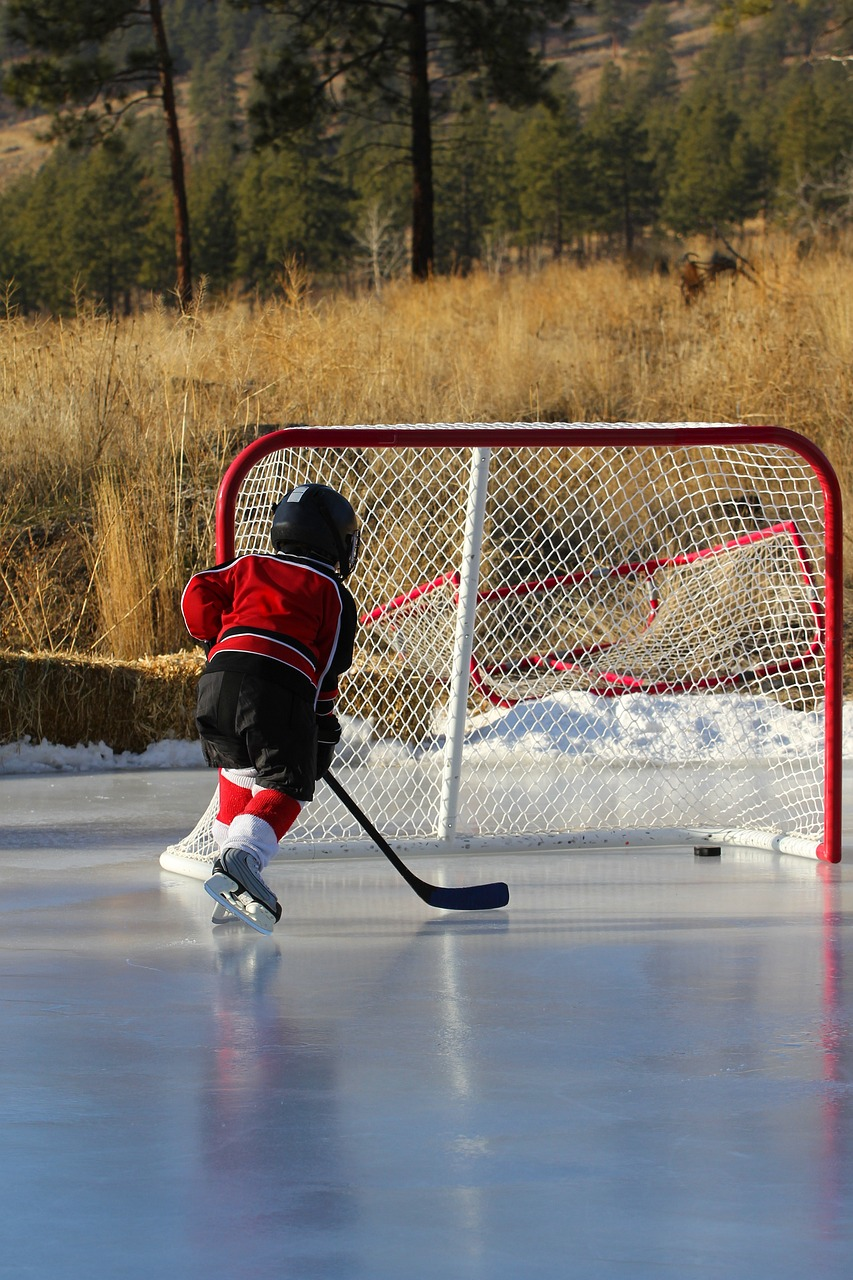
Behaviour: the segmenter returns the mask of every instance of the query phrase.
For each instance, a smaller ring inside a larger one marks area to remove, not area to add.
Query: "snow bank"
[[[662,764],[815,753],[820,747],[820,728],[816,717],[784,706],[769,699],[716,695],[693,696],[637,695],[621,698],[599,698],[578,692],[490,712],[479,718],[466,737],[466,748],[478,756],[508,763],[545,755],[588,756],[606,760],[635,758],[638,754]],[[205,765],[198,742],[166,740],[150,746],[143,753],[114,752],[102,743],[71,748],[27,740],[0,748],[0,774],[199,768]],[[368,724],[344,716],[344,733],[338,759],[356,766],[410,753],[398,744],[372,742]],[[843,757],[853,759],[853,702],[844,705],[842,744]],[[440,750],[443,742],[439,738],[431,749]]]
[[[81,772],[114,771],[126,769],[173,769],[205,766],[199,742],[167,740],[151,745],[142,753],[121,752],[117,753],[103,743],[83,745],[72,747],[51,744],[45,741],[33,743],[28,737],[16,744],[0,745],[0,775],[66,772]]]
[[[719,762],[734,759],[816,755],[822,750],[823,729],[819,716],[795,710],[770,698],[712,694],[683,696],[636,694],[624,697],[603,698],[582,692],[561,694],[533,703],[521,703],[511,709],[487,713],[467,736],[466,745],[478,748],[478,757],[504,758],[522,752],[528,755],[554,754],[590,757],[612,761],[642,758],[656,763]],[[844,708],[844,754],[853,756],[853,702]]]

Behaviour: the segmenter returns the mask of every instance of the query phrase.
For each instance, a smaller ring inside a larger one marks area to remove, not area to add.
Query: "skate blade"
[[[224,873],[216,873],[207,880],[204,885],[205,890],[216,902],[223,911],[241,920],[261,934],[270,935],[276,922],[274,915],[261,904],[253,902],[249,905],[244,904],[238,897],[239,887],[236,882]],[[225,923],[218,910],[214,912],[215,923]]]
[[[241,923],[240,919],[232,912],[217,902],[211,917],[211,923],[214,925],[233,924],[237,924]]]

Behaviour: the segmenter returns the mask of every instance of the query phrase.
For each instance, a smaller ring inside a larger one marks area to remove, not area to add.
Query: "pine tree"
[[[654,0],[631,36],[628,47],[631,65],[634,90],[637,97],[648,101],[664,99],[672,102],[678,95],[678,74],[674,55],[675,31],[669,20],[667,9],[660,0]]]
[[[522,237],[526,243],[544,242],[548,244],[554,257],[560,257],[565,246],[582,232],[587,224],[591,210],[591,198],[588,145],[584,134],[578,98],[571,84],[563,86],[551,109],[541,105],[531,111],[518,135],[516,178],[519,194]]]
[[[60,314],[73,310],[81,293],[112,311],[127,310],[139,282],[149,210],[142,194],[145,189],[143,164],[134,138],[118,134],[101,148],[73,148],[61,143],[38,173],[8,189],[4,200],[6,225],[19,291],[19,301],[25,309],[43,307]],[[5,261],[1,266],[6,279],[10,278]]]
[[[637,233],[653,216],[655,205],[654,168],[648,152],[648,135],[632,94],[630,83],[614,63],[608,63],[603,70],[597,99],[587,123],[590,152],[590,165],[595,211],[595,225],[609,234],[622,233],[626,252],[632,252]]]
[[[813,225],[834,223],[839,212],[848,217],[851,144],[853,137],[853,102],[850,95],[849,71],[838,63],[823,63],[815,67],[807,65],[792,69],[778,96],[778,138],[777,142],[779,197],[780,207],[786,211],[799,207]]]
[[[678,117],[678,133],[665,203],[667,221],[681,234],[709,230],[716,225],[726,225],[736,219],[739,204],[737,190],[738,176],[732,163],[732,149],[741,124],[739,117],[728,104],[722,90],[706,84],[683,100]]]
[[[82,0],[7,0],[4,16],[6,34],[13,47],[24,55],[6,61],[3,86],[19,105],[45,107],[53,113],[53,135],[88,144],[111,135],[125,114],[155,93],[160,97],[167,137],[173,198],[176,290],[182,305],[188,304],[192,293],[190,234],[185,185],[183,153],[175,100],[172,59],[167,40],[161,0],[100,0],[94,5]]]
[[[280,282],[283,268],[288,261],[297,259],[313,271],[330,272],[340,267],[351,247],[351,195],[335,172],[327,142],[315,132],[305,131],[298,140],[248,157],[237,187],[237,237],[236,270],[245,287],[269,290]]]
[[[482,257],[498,214],[499,192],[508,177],[498,142],[499,128],[493,123],[491,108],[481,95],[465,84],[454,95],[452,116],[436,157],[436,189],[437,195],[436,238],[438,268],[467,270]]]
[[[202,156],[210,152],[237,151],[243,141],[243,124],[238,89],[238,77],[241,67],[241,33],[234,8],[222,0],[217,0],[209,6],[210,30],[190,54],[189,63],[190,77],[189,106],[197,125],[194,156]]]
[[[234,282],[238,249],[238,174],[235,167],[233,149],[226,144],[217,149],[209,148],[195,163],[190,172],[188,196],[194,234],[194,255],[197,271],[212,292],[224,292]]]
[[[62,210],[64,185],[62,173],[63,153],[57,152],[37,173],[23,177],[4,191],[1,201],[3,233],[0,267],[4,287],[14,283],[16,304],[25,312],[40,306],[50,308],[59,299],[63,308],[67,307],[73,275],[66,269],[63,240],[57,214]]]
[[[365,112],[379,104],[407,123],[411,189],[411,257],[413,277],[424,280],[434,268],[435,255],[434,127],[446,104],[445,86],[456,79],[479,79],[487,98],[515,106],[530,104],[546,94],[549,74],[534,40],[549,21],[567,20],[569,0],[422,0],[304,0],[265,0],[265,7],[285,16],[289,22],[288,39],[256,74],[261,93],[252,110],[256,138],[261,144],[284,137],[335,105]]]
[[[635,0],[594,0],[594,6],[600,31],[609,39],[614,50],[626,42],[638,5]]]
[[[659,0],[655,0],[631,36],[628,49],[630,72],[627,89],[629,108],[635,115],[645,137],[644,159],[647,163],[644,207],[647,220],[657,219],[675,147],[676,131],[675,118],[679,93],[679,84],[674,52],[674,30],[669,21],[667,10]]]

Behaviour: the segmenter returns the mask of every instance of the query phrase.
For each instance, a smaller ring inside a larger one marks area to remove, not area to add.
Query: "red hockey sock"
[[[301,803],[285,793],[268,788],[256,790],[251,800],[242,812],[264,819],[273,829],[277,840],[281,839],[298,817],[302,807]]]
[[[252,776],[246,775],[247,786],[241,785],[234,780],[234,771],[227,771],[222,768],[219,772],[219,806],[216,818],[227,827],[235,816],[243,812],[251,801],[252,795]]]

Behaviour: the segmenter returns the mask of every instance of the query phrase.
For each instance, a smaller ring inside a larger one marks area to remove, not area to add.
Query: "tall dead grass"
[[[68,321],[12,317],[0,322],[0,551],[2,555],[0,645],[10,649],[89,652],[125,657],[165,652],[183,642],[176,604],[186,574],[212,556],[211,527],[216,485],[226,462],[263,424],[521,420],[716,420],[778,423],[807,434],[826,450],[838,471],[849,503],[853,492],[853,258],[831,251],[800,261],[790,244],[768,240],[750,252],[761,283],[723,278],[691,307],[684,306],[675,276],[636,273],[614,262],[552,266],[538,273],[439,279],[421,287],[399,282],[377,295],[315,297],[292,269],[279,299],[265,304],[198,305],[185,317],[160,307],[127,320],[86,313]]]

